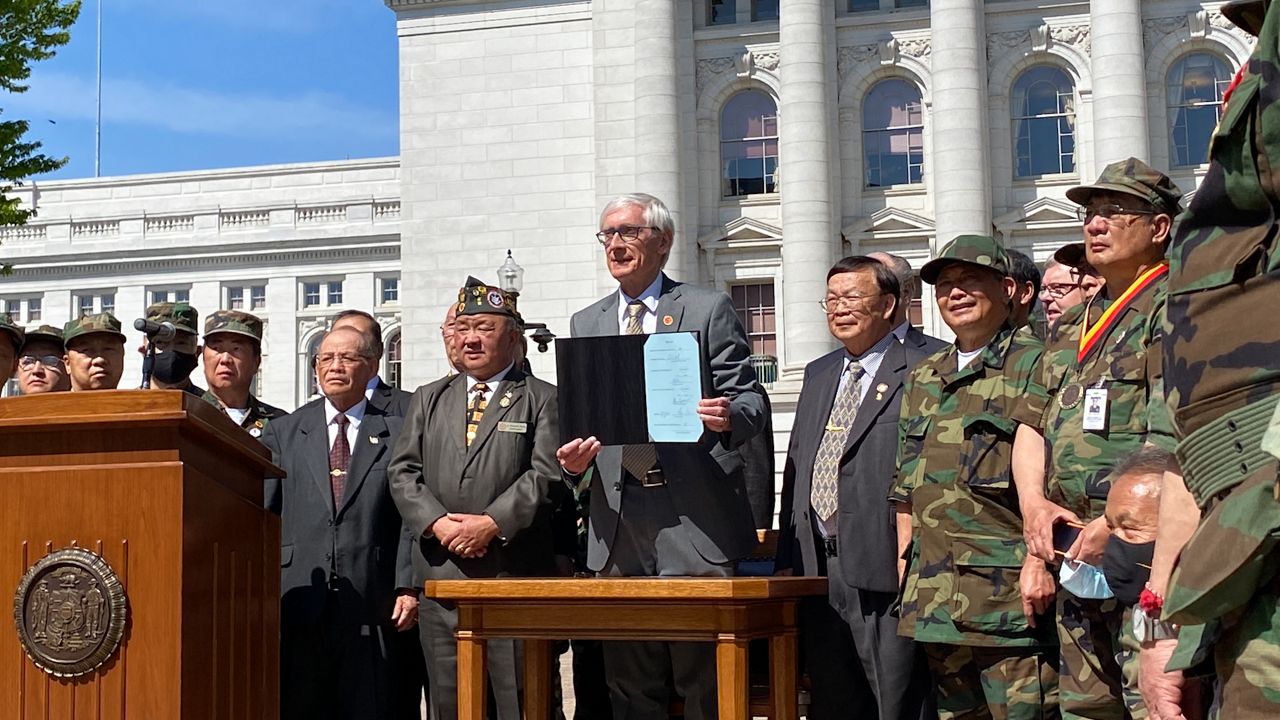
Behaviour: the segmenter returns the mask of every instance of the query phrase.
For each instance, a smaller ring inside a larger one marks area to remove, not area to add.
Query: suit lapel
[[[595,336],[612,336],[620,334],[618,316],[619,292],[616,290],[606,298],[598,314]]]
[[[676,332],[680,330],[684,306],[680,299],[682,292],[680,283],[676,283],[664,274],[656,310],[655,327],[657,333],[670,332]],[[667,317],[671,317],[671,322],[666,321]]]
[[[319,493],[325,498],[332,498],[332,490],[329,463],[329,452],[330,448],[323,400],[308,411],[312,415],[307,422],[299,423],[299,431],[302,436],[302,455],[305,459],[304,465]],[[302,477],[294,480],[301,482]],[[325,504],[332,507],[332,503]]]
[[[477,429],[476,437],[468,449],[464,469],[477,455],[479,451],[493,433],[497,425],[521,399],[525,391],[525,381],[523,373],[514,367],[493,392]]]
[[[465,375],[459,374],[452,377],[447,387],[441,390],[442,396],[439,402],[439,408],[442,413],[443,423],[451,443],[459,454],[466,454],[465,436],[467,421],[467,385]]]
[[[844,354],[836,354],[827,366],[814,374],[810,380],[806,392],[811,386],[816,406],[811,416],[813,425],[804,435],[805,445],[802,456],[806,458],[811,468],[816,461],[816,455],[821,443],[825,428],[829,421],[844,364]]]
[[[387,426],[384,411],[368,403],[365,416],[361,424],[352,452],[347,479],[341,504],[339,514],[352,503],[372,468],[387,449],[390,439],[390,432]]]
[[[844,453],[848,453],[862,438],[882,412],[902,384],[906,363],[905,349],[896,340],[889,343],[875,377],[867,379],[872,383],[858,409],[846,440]]]

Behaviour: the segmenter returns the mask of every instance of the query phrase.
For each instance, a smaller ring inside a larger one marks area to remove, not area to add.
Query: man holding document
[[[748,340],[727,294],[676,282],[661,272],[674,241],[674,221],[661,200],[643,193],[617,197],[603,209],[598,237],[604,248],[610,272],[620,289],[572,316],[571,333],[574,338],[627,335],[696,332],[699,373],[704,397],[689,405],[689,414],[702,424],[701,434],[674,433],[683,442],[662,442],[654,425],[655,408],[650,408],[650,432],[661,442],[603,446],[595,436],[574,438],[556,454],[568,479],[576,484],[590,468],[591,503],[588,536],[588,567],[602,576],[687,576],[720,577],[732,575],[734,561],[749,554],[756,542],[738,448],[764,427],[764,403],[749,357]],[[717,717],[714,648],[707,643],[605,643],[605,665],[616,719],[667,719],[670,675],[685,703],[685,717],[694,720]],[[659,355],[680,358],[693,335],[645,347],[648,363]],[[664,431],[674,431],[681,422],[661,422]],[[646,365],[646,373],[661,372]]]

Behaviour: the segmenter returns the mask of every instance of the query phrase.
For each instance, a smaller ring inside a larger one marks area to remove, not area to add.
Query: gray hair
[[[337,332],[349,332],[354,334],[360,338],[360,342],[357,346],[357,351],[360,356],[369,359],[376,359],[380,357],[380,349],[377,343],[370,335],[363,333],[351,326],[344,325],[336,328],[329,329],[322,334],[319,341],[316,346],[317,348],[321,347],[327,338]]]
[[[618,196],[606,204],[600,215],[599,226],[603,229],[606,217],[614,211],[627,207],[640,207],[643,211],[644,222],[649,226],[657,228],[658,232],[670,239],[674,240],[675,228],[673,216],[663,201],[654,196],[643,193],[631,193]]]
[[[872,258],[879,261],[890,269],[897,278],[899,287],[899,301],[905,305],[909,305],[910,301],[915,298],[919,289],[916,282],[914,270],[909,261],[902,257],[881,251],[867,254]]]

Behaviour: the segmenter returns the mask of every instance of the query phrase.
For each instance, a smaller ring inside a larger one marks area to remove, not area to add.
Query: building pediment
[[[699,237],[697,242],[700,249],[713,251],[718,250],[753,249],[780,246],[782,241],[782,229],[757,219],[746,217],[739,217]]]
[[[1042,197],[1034,200],[1020,208],[995,219],[994,224],[1000,231],[1057,230],[1066,227],[1078,226],[1080,222],[1076,215],[1076,205],[1063,199]]]
[[[928,236],[934,233],[935,225],[929,218],[898,208],[886,207],[845,227],[842,232],[846,238],[863,238],[867,239]]]

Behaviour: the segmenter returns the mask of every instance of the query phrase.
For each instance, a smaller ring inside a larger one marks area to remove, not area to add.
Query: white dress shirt
[[[619,295],[618,318],[620,334],[627,334],[627,305],[634,300],[639,300],[645,305],[645,311],[641,316],[641,326],[645,334],[652,334],[656,332],[657,324],[656,311],[664,274],[660,272],[655,280],[636,298],[629,297],[619,288]]]
[[[352,453],[354,453],[361,423],[367,408],[368,400],[362,399],[359,403],[344,412],[349,421],[346,430],[348,445]],[[331,403],[327,397],[324,404],[327,429],[328,446],[331,450],[337,438],[338,427],[334,420],[340,413]]]
[[[466,375],[467,391],[467,403],[469,408],[474,391],[474,386],[479,382],[485,382],[488,388],[485,394],[485,400],[491,398],[496,391],[499,385],[514,366],[514,361],[492,377],[487,379],[479,379],[475,378],[470,375]]]
[[[375,374],[366,386],[365,395],[366,400],[371,400],[374,392],[381,383],[381,379],[379,374]]]
[[[859,387],[860,395],[860,403],[864,401],[872,385],[872,381],[876,375],[890,343],[896,341],[895,335],[888,334],[860,356],[854,357],[846,353],[839,385],[837,396],[841,393],[846,383],[853,379],[848,371],[851,362],[856,361],[860,363],[862,368],[862,381]]]

